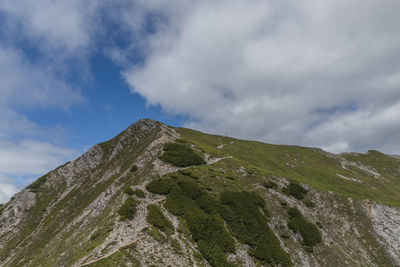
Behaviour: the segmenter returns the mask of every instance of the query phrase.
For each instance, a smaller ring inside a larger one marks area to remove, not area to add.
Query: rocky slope
[[[363,154],[331,154],[318,149],[271,145],[200,133],[187,129],[170,127],[152,120],[140,120],[113,139],[95,146],[79,158],[50,172],[16,195],[6,204],[0,207],[0,266],[239,266],[400,266],[400,158],[373,151]],[[186,159],[194,153],[205,160],[198,164],[168,163],[166,157],[159,156],[168,154],[165,144],[176,143]],[[199,235],[198,226],[191,218],[212,222],[217,232]],[[232,248],[226,250],[218,244],[209,245],[221,234],[228,247],[232,244]],[[257,231],[271,232],[264,239],[256,237]],[[257,194],[239,195],[243,191]],[[255,206],[245,206],[254,200]],[[255,238],[246,238],[243,232]],[[235,197],[246,200],[236,202]],[[176,205],[183,208],[181,214]]]

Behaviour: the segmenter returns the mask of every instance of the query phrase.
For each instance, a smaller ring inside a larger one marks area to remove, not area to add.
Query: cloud
[[[35,140],[25,139],[18,142],[0,142],[0,167],[1,173],[18,175],[31,174],[43,174],[53,168],[65,162],[65,159],[77,156],[77,151],[73,149],[65,148],[48,143]]]
[[[0,107],[5,106],[15,108],[23,109],[43,107],[56,106],[63,108],[67,108],[71,105],[77,103],[82,102],[83,98],[79,91],[69,86],[64,80],[62,76],[58,77],[57,72],[53,69],[51,65],[41,64],[31,64],[22,53],[17,49],[0,45],[0,83],[1,87],[0,94]]]
[[[18,188],[14,185],[13,186],[12,180],[0,174],[0,203],[4,203],[9,200],[12,196],[18,192]]]
[[[26,177],[35,178],[78,155],[78,151],[58,144],[53,144],[60,131],[57,127],[44,127],[31,120],[23,114],[31,111],[46,108],[53,108],[67,110],[73,105],[80,104],[85,101],[80,91],[69,86],[62,76],[58,75],[52,65],[33,63],[17,48],[0,45],[0,154],[0,203],[4,203],[23,186],[27,183]]]
[[[37,1],[33,0],[17,1],[5,0],[0,2],[0,10],[6,18],[6,23],[2,30],[6,30],[8,35],[14,35],[18,34],[21,39],[26,38],[32,42],[40,45],[40,49],[68,52],[75,52],[80,49],[87,47],[91,41],[91,33],[96,24],[91,22],[98,6],[98,1],[86,1],[84,2],[76,0],[64,1],[41,0]]]
[[[391,0],[378,2],[370,0],[349,2],[344,0],[314,1],[245,1],[195,1],[184,4],[180,2],[164,5],[154,1],[156,7],[149,7],[148,13],[159,12],[164,19],[147,38],[146,58],[143,63],[133,64],[122,74],[132,91],[141,95],[152,105],[159,105],[166,111],[173,114],[184,114],[190,118],[186,125],[202,130],[269,142],[323,147],[331,151],[364,151],[368,149],[380,149],[389,153],[400,153],[400,136],[392,133],[398,132],[400,93],[400,36],[398,27],[400,18],[396,12],[400,7],[400,2]]]

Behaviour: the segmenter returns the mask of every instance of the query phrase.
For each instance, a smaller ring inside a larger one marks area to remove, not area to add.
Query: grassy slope
[[[318,190],[331,191],[342,196],[348,196],[357,199],[367,198],[389,206],[400,207],[400,194],[396,193],[400,191],[400,159],[373,151],[366,154],[347,154],[340,157],[370,167],[379,172],[386,181],[375,177],[367,172],[355,167],[342,168],[338,155],[333,155],[317,149],[294,146],[272,145],[258,142],[238,140],[226,137],[204,134],[190,129],[178,128],[182,138],[193,143],[203,151],[217,157],[223,157],[232,156],[232,160],[227,160],[234,166],[242,166],[258,175],[253,176],[264,176],[268,177],[277,176],[307,184]],[[362,182],[348,181],[338,176],[337,174],[356,179]],[[220,144],[224,144],[223,148],[217,149]]]

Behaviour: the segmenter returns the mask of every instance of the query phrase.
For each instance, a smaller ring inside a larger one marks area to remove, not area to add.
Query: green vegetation
[[[235,251],[235,242],[225,228],[224,219],[235,236],[242,242],[251,246],[252,254],[258,259],[263,262],[285,266],[291,266],[290,257],[281,249],[279,241],[267,224],[267,217],[268,213],[266,209],[264,200],[254,192],[233,192],[229,191],[221,194],[220,200],[208,192],[193,180],[184,175],[173,179],[168,178],[154,181],[150,187],[150,191],[168,195],[164,205],[165,208],[173,214],[183,218],[191,234],[204,258],[213,266],[229,266],[233,265],[226,260],[226,253]]]
[[[174,231],[174,227],[171,221],[165,217],[160,208],[160,207],[154,204],[148,204],[147,209],[148,213],[146,218],[149,223],[158,228],[162,231],[168,234],[172,234]]]
[[[132,220],[134,217],[135,216],[138,202],[132,198],[128,198],[121,207],[118,211],[118,212],[120,215],[120,219],[121,221],[128,220]]]
[[[290,229],[291,229],[296,233],[300,233],[303,239],[303,244],[307,246],[313,246],[319,243],[320,243],[322,238],[317,226],[310,222],[306,220],[297,208],[290,208],[288,212],[289,217],[289,221],[288,225]]]
[[[269,180],[269,181],[264,182],[263,185],[264,187],[269,189],[272,188],[276,188],[277,186],[278,185],[274,182]]]
[[[130,172],[132,172],[132,173],[137,171],[138,169],[139,168],[135,165],[134,165],[130,168]]]
[[[40,187],[45,183],[47,179],[47,175],[45,175],[39,178],[27,187],[31,192],[38,192],[40,191]]]
[[[305,205],[309,208],[314,208],[316,206],[315,203],[310,200],[306,200],[308,201],[305,201]]]
[[[177,143],[186,144],[186,141],[182,139],[179,138],[174,141]]]
[[[161,231],[156,228],[152,226],[148,227],[144,227],[142,231],[150,236],[158,242],[164,244],[162,243],[166,243],[168,241],[167,237],[165,237],[162,233]]]
[[[147,184],[146,187],[147,191],[148,191],[155,194],[167,195],[175,186],[176,185],[176,181],[171,179],[157,179],[159,180],[155,180]]]
[[[283,188],[283,192],[296,198],[300,200],[304,198],[304,195],[308,193],[308,192],[304,187],[297,183],[293,182],[292,181],[289,185]]]
[[[145,198],[145,193],[140,189],[136,189],[133,191],[134,195],[135,195],[140,198]]]
[[[176,240],[178,239],[172,238],[170,240],[170,244],[173,250],[176,254],[180,254],[182,253],[182,249],[178,241]]]
[[[195,241],[197,242],[199,250],[207,261],[213,266],[233,266],[227,262],[226,257],[223,253],[230,252],[234,252],[235,250],[234,241],[225,229],[223,220],[217,215],[210,215],[197,208],[187,210],[184,216],[190,231]]]
[[[222,206],[221,210],[221,214],[236,237],[242,242],[251,246],[251,253],[259,260],[272,264],[280,264],[283,266],[289,266],[292,264],[289,256],[281,247],[278,238],[274,235],[267,222],[267,218],[262,214],[260,210],[265,210],[265,203],[263,199],[254,192],[225,192],[221,194],[221,202]]]
[[[182,138],[189,143],[193,143],[197,148],[214,157],[224,157],[231,156],[237,162],[236,166],[242,166],[251,172],[264,177],[282,177],[296,182],[310,185],[314,190],[330,191],[338,195],[355,199],[370,199],[389,206],[400,207],[400,178],[400,168],[400,158],[386,155],[376,151],[370,151],[366,154],[351,153],[335,156],[318,149],[295,146],[274,145],[258,142],[241,140],[203,133],[189,129],[179,128],[178,130]],[[388,182],[383,182],[365,169],[356,167],[357,165],[367,167],[381,174],[382,178],[388,179]],[[352,161],[355,165],[342,167],[341,160]],[[355,178],[362,183],[346,180],[337,175]],[[226,144],[221,150],[216,148],[221,144]]]
[[[164,145],[164,154],[159,158],[164,161],[172,164],[179,167],[184,167],[203,164],[204,162],[203,158],[194,152],[193,149],[188,146],[184,144],[178,143],[168,143]]]
[[[105,258],[101,259],[100,260],[90,264],[84,265],[82,266],[89,267],[112,267],[117,266],[126,267],[130,266],[137,267],[141,266],[140,261],[133,256],[136,252],[136,249],[135,244],[132,244],[121,248],[116,252]]]
[[[0,204],[0,214],[1,216],[6,206],[4,204]]]
[[[215,211],[217,207],[211,207],[215,204],[215,200],[212,196],[208,196],[206,191],[189,178],[182,176],[176,180],[168,179],[156,180],[150,187],[153,192],[158,192],[161,194],[168,192],[168,195],[164,207],[173,214],[184,219],[185,223],[204,258],[213,266],[231,266],[226,259],[225,253],[230,252],[234,252],[235,248],[233,239],[226,230],[222,218],[217,214],[210,214],[210,211]]]
[[[124,193],[130,195],[134,195],[135,191],[134,193],[134,189],[133,191],[130,186],[128,186],[124,188]]]

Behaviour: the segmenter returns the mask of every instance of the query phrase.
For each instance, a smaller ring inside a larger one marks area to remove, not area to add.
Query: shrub
[[[121,207],[118,211],[118,212],[120,215],[120,219],[121,221],[128,220],[132,220],[134,217],[136,213],[137,204],[139,204],[134,199],[130,198],[128,198]]]
[[[226,176],[227,179],[231,180],[235,180],[235,177],[231,176]]]
[[[134,165],[130,168],[130,172],[132,172],[132,173],[137,171],[138,169],[139,168],[135,165]]]
[[[46,175],[39,178],[26,188],[30,189],[31,192],[36,192],[40,191],[40,189],[41,185],[45,183],[47,179]]]
[[[190,170],[183,169],[185,170],[179,170],[179,173],[183,175],[190,176],[192,173],[192,171]]]
[[[277,184],[275,182],[271,181],[266,181],[268,182],[264,182],[263,185],[263,186],[268,189],[277,187]]]
[[[143,228],[142,232],[146,233],[147,234],[153,238],[160,243],[166,243],[168,241],[167,237],[164,236],[158,229],[151,226],[152,227],[147,227]]]
[[[253,255],[258,259],[264,262],[280,264],[283,266],[291,266],[290,256],[281,248],[278,238],[274,235],[267,222],[267,218],[260,212],[260,209],[265,209],[265,203],[263,199],[254,192],[223,192],[220,197],[221,203],[220,213],[234,234],[240,241],[251,246]]]
[[[190,231],[195,241],[197,242],[199,250],[207,261],[213,266],[234,266],[226,261],[225,253],[229,252],[233,253],[235,251],[234,240],[225,229],[223,221],[216,215],[210,215],[197,208],[187,210],[187,212],[184,216]]]
[[[180,216],[184,214],[186,209],[191,208],[194,206],[193,201],[189,198],[184,195],[181,189],[177,186],[170,192],[164,204],[164,206],[168,211],[177,216]]]
[[[161,210],[158,206],[153,204],[149,204],[147,207],[148,214],[147,214],[146,218],[149,223],[158,228],[162,231],[171,234],[174,232],[174,227],[170,220],[165,217]]]
[[[182,253],[182,249],[179,243],[176,239],[172,238],[170,241],[170,243],[171,247],[176,254],[180,254]]]
[[[146,185],[146,188],[149,192],[157,194],[166,195],[169,193],[176,184],[176,181],[171,179],[159,179],[151,182]]]
[[[169,212],[184,219],[185,224],[198,246],[200,251],[205,259],[213,266],[232,266],[226,259],[225,252],[234,252],[234,240],[225,229],[223,221],[216,211],[218,204],[218,200],[210,195],[203,189],[190,179],[180,177],[175,186],[168,195],[164,206]]]
[[[194,200],[199,198],[203,195],[207,193],[192,180],[184,179],[178,179],[178,184],[184,195]]]
[[[305,205],[309,208],[313,208],[317,206],[310,200],[307,200],[305,203]]]
[[[210,194],[207,194],[203,195],[195,201],[198,206],[207,213],[211,214],[218,213],[220,207],[220,203],[219,202],[215,197]]]
[[[291,208],[288,210],[289,220],[288,227],[291,229],[296,233],[300,233],[303,239],[303,244],[307,246],[313,246],[321,242],[322,237],[316,225],[306,220],[297,208]]]
[[[202,157],[197,154],[188,146],[183,144],[177,143],[169,143],[165,144],[163,149],[165,153],[159,158],[165,162],[167,162],[179,167],[185,167],[195,165],[200,165],[204,163],[204,161]]]
[[[138,189],[136,189],[132,192],[138,197],[141,198],[145,198],[145,194],[142,190]]]
[[[124,193],[129,195],[133,195],[134,193],[135,192],[131,189],[132,188],[128,186],[124,188]]]
[[[304,187],[297,183],[291,182],[289,185],[283,188],[283,192],[286,194],[291,195],[300,200],[304,198],[304,195],[308,193],[308,192]]]

